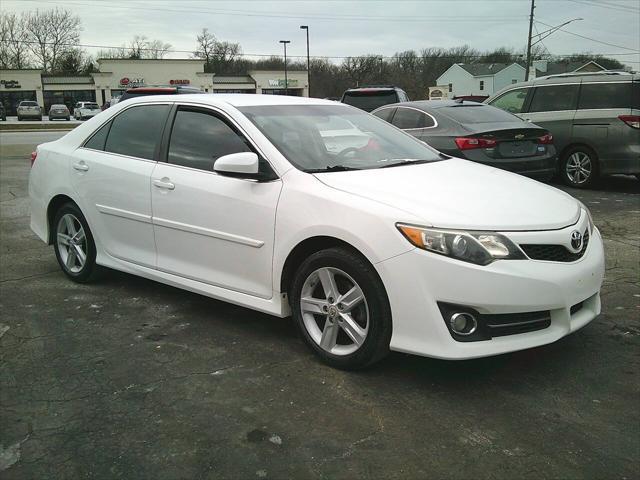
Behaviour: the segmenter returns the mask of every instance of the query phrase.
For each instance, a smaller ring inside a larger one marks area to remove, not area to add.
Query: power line
[[[568,0],[574,3],[594,7],[600,7],[605,8],[609,10],[614,10],[624,12],[640,12],[640,9],[629,6],[613,3],[608,3],[601,0],[597,1],[583,0]]]
[[[571,35],[605,45],[623,49],[631,51],[636,53],[640,53],[640,50],[637,50],[623,46],[610,43],[599,40],[572,32],[566,30],[561,28],[558,29],[558,30]],[[553,26],[535,19],[534,21],[542,25],[553,28]]]

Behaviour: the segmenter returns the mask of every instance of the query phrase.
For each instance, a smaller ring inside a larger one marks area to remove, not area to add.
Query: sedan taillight
[[[37,156],[37,151],[33,151],[31,154],[31,166],[32,168],[36,160]]]
[[[617,117],[629,126],[636,129],[640,129],[640,116],[636,115],[621,115]]]
[[[538,144],[552,144],[553,142],[553,135],[549,133],[546,134],[538,138]]]
[[[497,144],[496,140],[483,138],[458,137],[454,140],[456,144],[460,150],[466,150],[484,148],[494,148]]]

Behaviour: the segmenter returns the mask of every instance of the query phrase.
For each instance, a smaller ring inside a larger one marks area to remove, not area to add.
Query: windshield
[[[441,159],[438,153],[423,143],[372,115],[352,108],[338,105],[274,105],[270,106],[256,106],[239,108],[294,166],[303,171],[311,171],[359,169],[370,169],[413,161],[436,161]]]
[[[363,110],[370,112],[382,106],[394,103],[398,101],[395,91],[391,90],[374,90],[370,91],[348,91],[344,94],[343,103],[354,106]]]

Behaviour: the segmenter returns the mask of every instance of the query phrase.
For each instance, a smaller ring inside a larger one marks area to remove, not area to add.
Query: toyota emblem
[[[580,251],[582,247],[583,241],[583,236],[579,231],[575,230],[571,233],[571,247],[576,251]]]

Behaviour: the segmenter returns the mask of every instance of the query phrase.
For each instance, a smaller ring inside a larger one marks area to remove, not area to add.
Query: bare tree
[[[29,48],[44,71],[53,71],[56,67],[57,62],[61,53],[78,44],[80,38],[81,24],[79,16],[74,15],[71,11],[59,8],[48,10],[37,10],[28,14],[26,18],[26,38],[29,43]]]
[[[142,59],[147,45],[148,41],[147,37],[145,36],[136,35],[130,42],[129,51],[128,57],[132,59]]]
[[[210,33],[207,28],[203,28],[201,34],[197,35],[196,42],[197,40],[197,45],[196,49],[193,53],[193,57],[196,58],[204,59],[207,65],[212,63],[213,56],[216,48],[217,40],[214,34]]]
[[[11,68],[20,69],[28,67],[30,62],[28,45],[24,41],[26,26],[26,18],[23,13],[20,17],[15,13],[0,12],[0,65],[4,68]]]
[[[154,40],[152,41],[148,41],[142,58],[163,59],[169,52],[173,45],[164,42],[160,40]]]

